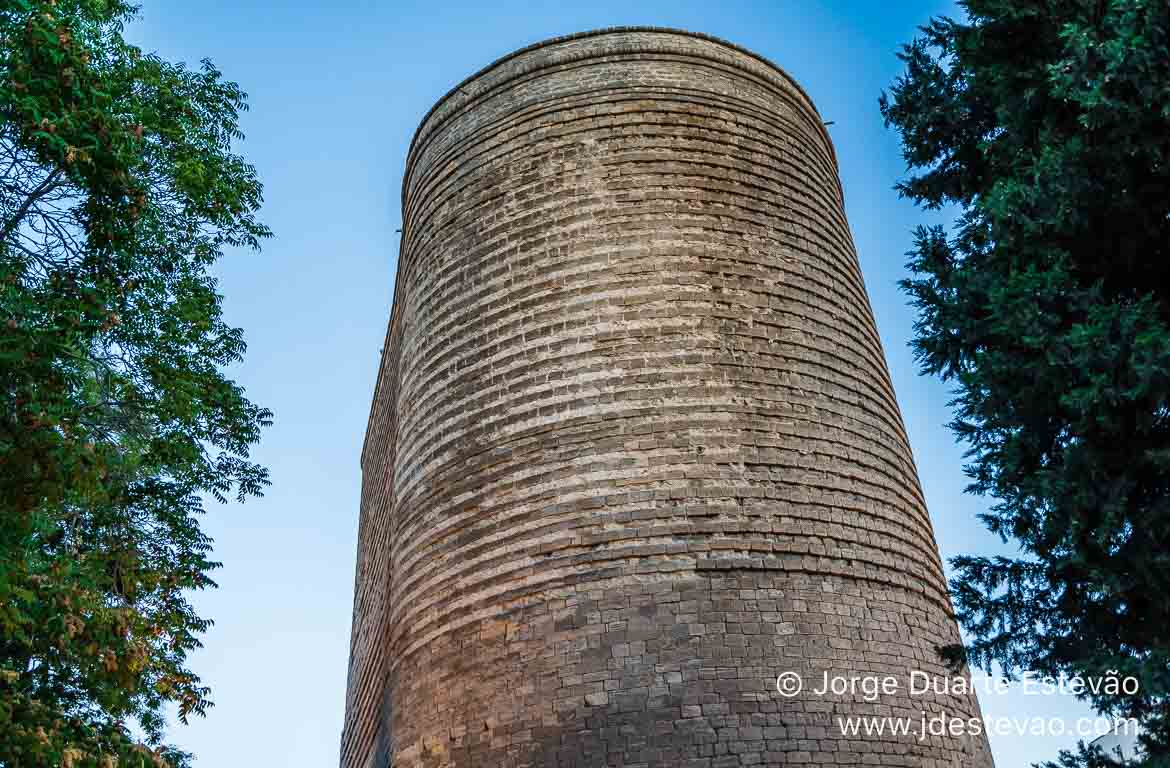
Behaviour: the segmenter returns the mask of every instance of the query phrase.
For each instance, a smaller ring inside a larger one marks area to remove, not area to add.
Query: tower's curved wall
[[[984,738],[844,737],[835,726],[837,714],[979,716],[973,696],[815,696],[810,687],[824,674],[945,674],[934,649],[957,638],[937,551],[846,221],[832,147],[814,106],[774,65],[721,41],[667,30],[615,29],[548,41],[498,61],[448,94],[425,119],[411,148],[404,185],[403,237],[392,317],[363,458],[363,506],[343,766],[681,766],[779,765],[990,766]],[[785,699],[774,686],[784,670],[804,675],[807,693]]]

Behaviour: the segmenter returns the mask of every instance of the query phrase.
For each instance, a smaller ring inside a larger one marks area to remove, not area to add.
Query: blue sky
[[[920,377],[907,346],[914,318],[897,287],[914,225],[928,219],[891,190],[904,168],[896,137],[882,126],[876,98],[900,71],[894,52],[932,15],[954,13],[954,4],[940,0],[901,0],[897,2],[686,0],[643,2],[478,2],[238,0],[143,0],[142,17],[127,33],[135,42],[170,59],[195,63],[207,56],[251,95],[242,150],[258,168],[266,186],[264,219],[277,234],[261,254],[233,253],[220,266],[228,319],[246,329],[250,354],[235,373],[255,400],[275,410],[276,422],[255,455],[271,468],[273,486],[262,500],[210,508],[205,527],[217,542],[220,590],[196,596],[200,611],[217,621],[194,663],[218,702],[207,718],[174,730],[172,740],[195,753],[201,766],[263,765],[318,768],[335,764],[343,712],[360,476],[358,459],[392,296],[399,228],[399,188],[409,140],[423,115],[450,87],[499,56],[544,38],[614,25],[659,25],[710,33],[754,50],[784,67],[806,88],[831,126],[846,194],[847,212],[943,555],[1001,549],[975,518],[986,502],[963,495],[962,452],[946,429],[948,394],[942,383]],[[1089,712],[1069,699],[1018,692],[981,697],[986,716],[1074,718]],[[999,768],[1029,765],[1076,741],[1071,736],[1005,735],[991,737]]]

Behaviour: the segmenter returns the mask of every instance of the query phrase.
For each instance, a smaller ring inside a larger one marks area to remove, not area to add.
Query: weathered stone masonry
[[[448,93],[424,120],[411,147],[404,183],[403,236],[392,315],[362,460],[363,489],[351,659],[341,760],[344,767],[877,765],[931,768],[992,765],[984,738],[844,737],[834,725],[837,713],[979,715],[973,696],[782,698],[774,686],[779,672],[907,675],[913,668],[945,674],[933,649],[957,637],[935,543],[848,229],[832,145],[810,100],[788,76],[767,61],[719,40],[675,31],[622,28],[557,39],[511,54]]]

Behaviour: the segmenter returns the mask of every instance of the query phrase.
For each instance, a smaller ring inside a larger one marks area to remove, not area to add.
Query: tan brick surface
[[[984,738],[843,738],[833,717],[849,713],[979,715],[971,697],[782,698],[773,687],[779,672],[906,675],[914,668],[944,674],[933,649],[957,637],[933,536],[845,218],[833,149],[811,101],[785,74],[761,59],[718,40],[664,30],[620,29],[558,39],[508,56],[452,90],[423,121],[409,154],[403,200],[404,230],[392,316],[363,456],[363,495],[342,767],[631,766],[881,765],[932,768],[992,765]]]

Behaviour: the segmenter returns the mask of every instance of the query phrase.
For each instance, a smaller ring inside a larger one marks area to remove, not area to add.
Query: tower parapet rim
[[[646,33],[678,36],[711,43],[754,60],[770,70],[799,95],[804,106],[810,110],[815,126],[828,149],[834,169],[839,170],[834,147],[815,103],[802,85],[787,71],[765,56],[717,36],[677,28],[647,25],[631,25],[599,28],[545,39],[508,53],[463,79],[436,101],[420,121],[409,146],[402,186],[402,197],[405,202],[408,185],[420,145],[431,126],[433,118],[468,86],[482,79],[509,62],[541,50],[584,39],[613,34],[625,35]],[[544,63],[539,63],[519,74],[530,74],[548,66]],[[647,53],[671,51],[647,45],[642,50]],[[582,58],[593,58],[604,54],[591,50]],[[455,112],[464,105],[460,105],[451,109]]]

